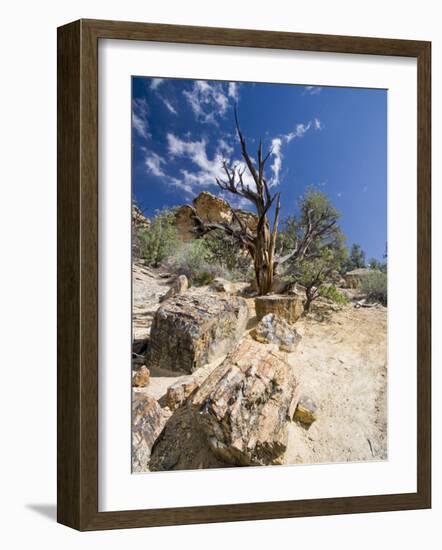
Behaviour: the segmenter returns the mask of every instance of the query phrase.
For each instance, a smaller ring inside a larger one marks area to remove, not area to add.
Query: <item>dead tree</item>
[[[243,246],[249,253],[253,261],[258,292],[262,296],[271,291],[275,269],[275,251],[280,209],[280,193],[271,194],[268,183],[265,177],[265,165],[271,154],[271,150],[263,157],[262,143],[259,144],[257,166],[252,160],[248,152],[245,139],[239,126],[237,112],[235,107],[235,117],[236,127],[246,168],[242,168],[236,164],[231,166],[223,160],[223,168],[226,175],[225,179],[217,178],[216,182],[221,189],[244,198],[252,203],[256,212],[258,220],[255,232],[251,230],[244,219],[232,208],[232,223],[204,223],[194,210],[194,217],[200,232],[204,233],[212,230],[219,229],[231,236]],[[247,168],[254,181],[254,189],[244,181],[244,173]],[[274,214],[273,225],[270,226],[268,214],[272,204],[276,204]]]
[[[256,212],[258,220],[256,230],[252,230],[240,214],[231,207],[232,215],[232,222],[211,223],[203,221],[193,208],[193,217],[200,235],[215,230],[220,230],[230,236],[249,252],[253,262],[257,288],[259,295],[265,295],[271,291],[277,267],[289,260],[295,261],[303,259],[316,236],[326,230],[328,226],[324,227],[322,219],[316,224],[309,214],[309,221],[303,236],[290,252],[283,256],[279,256],[275,253],[280,211],[280,193],[271,194],[269,184],[265,176],[265,166],[272,153],[272,149],[263,157],[262,144],[261,140],[257,152],[257,162],[253,161],[249,154],[244,136],[239,125],[237,111],[235,106],[235,123],[245,167],[223,161],[225,179],[217,178],[216,182],[221,189],[246,199],[252,204]],[[243,180],[246,168],[250,174],[254,183],[253,188]],[[273,204],[275,207],[272,226],[269,220],[269,212]]]

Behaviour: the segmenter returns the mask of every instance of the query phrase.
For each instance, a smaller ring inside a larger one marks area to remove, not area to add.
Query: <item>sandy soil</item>
[[[318,419],[307,429],[294,422],[290,423],[288,448],[285,457],[285,464],[302,463],[317,463],[380,460],[387,458],[387,309],[381,306],[356,309],[352,303],[334,311],[327,310],[325,315],[317,308],[316,312],[298,321],[294,327],[303,337],[296,351],[286,355],[302,385],[301,393],[311,397],[318,407]],[[159,307],[158,298],[168,289],[167,280],[158,278],[158,274],[139,266],[134,273],[134,336],[140,339],[149,333],[153,313]],[[144,392],[156,399],[161,399],[168,387],[181,377],[174,372],[152,370],[149,387],[135,390]],[[201,368],[196,374],[204,378],[224,359],[220,358],[215,362]],[[248,302],[251,312],[249,331],[255,324],[253,300],[249,298]]]

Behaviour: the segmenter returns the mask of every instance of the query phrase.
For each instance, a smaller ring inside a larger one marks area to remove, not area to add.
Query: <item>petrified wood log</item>
[[[147,366],[188,373],[226,353],[236,344],[243,334],[248,320],[248,309],[246,301],[242,298],[230,296],[222,296],[218,294],[189,293],[178,295],[168,300],[156,312],[151,329],[149,349],[147,359]]]
[[[212,373],[204,382],[191,399],[192,410],[198,424],[206,435],[212,451],[217,457],[225,462],[236,465],[261,465],[281,463],[287,444],[288,432],[288,424],[294,413],[298,398],[298,384],[291,367],[286,361],[284,354],[252,340],[248,339],[240,343]]]

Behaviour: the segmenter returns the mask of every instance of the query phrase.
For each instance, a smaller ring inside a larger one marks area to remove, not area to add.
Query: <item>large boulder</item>
[[[235,465],[261,465],[281,463],[287,445],[288,433],[288,423],[293,416],[298,401],[298,384],[291,367],[285,360],[285,355],[250,339],[244,339],[209,376],[191,398],[190,406],[197,423],[206,435],[209,446],[216,457],[227,463]]]
[[[151,452],[154,443],[161,433],[171,413],[162,409],[156,400],[140,392],[134,392],[132,404],[132,468],[133,472],[143,472],[148,471]]]
[[[296,348],[302,337],[286,321],[275,314],[269,313],[263,317],[251,335],[259,342],[267,344],[274,344],[282,351],[293,352]]]
[[[295,323],[301,316],[304,310],[304,300],[298,295],[267,295],[255,298],[255,306],[257,319],[260,320],[265,316],[270,313],[277,315],[281,318],[285,319],[288,323]]]
[[[196,237],[195,230],[197,226],[193,218],[194,213],[193,209],[194,208],[197,214],[203,222],[214,223],[226,223],[231,224],[235,220],[230,206],[227,201],[208,192],[202,192],[193,200],[193,208],[190,205],[184,205],[177,209],[175,213],[175,222],[179,239],[184,241],[188,241]],[[247,225],[252,232],[257,230],[258,217],[254,213],[242,210],[235,210],[235,214]]]
[[[205,364],[227,353],[242,336],[245,330],[248,319],[248,309],[246,301],[242,298],[212,293],[205,293],[189,292],[182,295],[178,295],[168,300],[156,311],[151,330],[149,347],[147,357],[147,366],[187,373],[190,373]]]

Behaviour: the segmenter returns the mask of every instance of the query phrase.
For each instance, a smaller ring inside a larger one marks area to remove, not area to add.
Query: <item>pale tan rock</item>
[[[144,364],[143,366],[133,372],[132,381],[132,386],[139,387],[145,387],[149,385],[150,379],[150,373],[148,369]]]
[[[296,322],[301,316],[304,310],[303,299],[297,295],[267,295],[265,296],[260,296],[255,298],[256,315],[258,320],[261,320],[267,314],[272,313],[277,315],[291,324]]]
[[[228,352],[241,338],[246,328],[249,313],[246,301],[242,298],[231,296],[225,296],[213,293],[189,292],[185,294],[176,296],[166,301],[156,312],[151,329],[149,349],[146,358],[146,365],[169,370],[187,373],[191,373],[196,369]]]
[[[198,215],[203,221],[216,223],[225,222],[230,223],[232,220],[232,211],[227,201],[208,192],[203,191],[192,201]]]
[[[193,412],[196,421],[206,435],[211,449],[215,456],[227,463],[238,465],[260,465],[280,463],[287,446],[288,431],[288,422],[293,416],[298,401],[298,383],[283,353],[262,345],[251,339],[245,339],[237,346],[203,383],[193,396],[189,404]]]
[[[159,301],[162,302],[171,298],[176,295],[185,293],[189,287],[188,278],[182,274],[176,277],[169,289],[164,295],[160,297]]]
[[[134,393],[132,405],[132,468],[134,472],[141,472],[148,471],[150,457],[153,444],[161,433],[170,415],[168,412],[162,409],[156,400],[142,393]]]
[[[193,201],[193,206],[199,218],[204,222],[221,224],[226,223],[230,224],[234,221],[234,217],[231,207],[227,201],[208,192],[204,191],[197,196]],[[195,230],[197,226],[193,218],[194,213],[192,209],[189,205],[183,205],[175,211],[175,220],[178,236],[182,241],[188,241],[195,238],[196,234]],[[258,219],[254,213],[242,210],[235,210],[235,214],[245,223],[252,232],[256,231]]]

